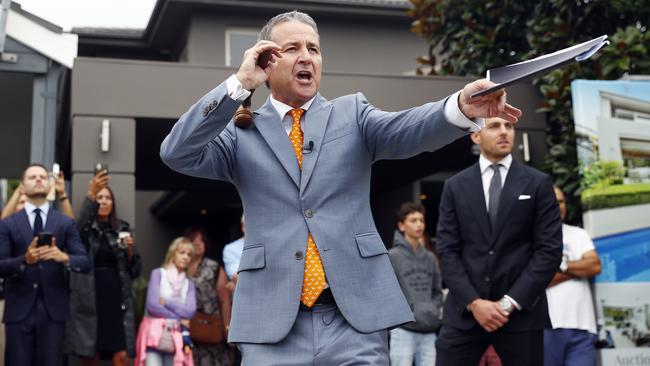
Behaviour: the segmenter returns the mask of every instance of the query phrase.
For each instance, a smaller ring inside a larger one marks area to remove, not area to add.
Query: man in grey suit
[[[318,94],[321,76],[322,59],[317,25],[307,14],[294,11],[273,17],[260,32],[260,42],[245,52],[239,71],[199,100],[181,118],[161,145],[161,158],[172,169],[188,175],[230,181],[238,189],[246,215],[247,231],[240,266],[229,336],[242,349],[244,365],[388,365],[387,329],[415,320],[394,275],[385,247],[372,220],[369,199],[371,164],[377,160],[407,158],[425,151],[433,151],[480,127],[471,118],[497,116],[515,122],[522,112],[505,103],[505,92],[470,100],[469,95],[494,84],[484,80],[473,82],[449,98],[404,111],[389,113],[375,108],[359,93],[329,101]],[[248,129],[237,128],[231,119],[250,91],[267,82],[272,93],[265,104],[255,112],[253,125]],[[263,69],[257,64],[261,54],[269,55],[270,61]]]

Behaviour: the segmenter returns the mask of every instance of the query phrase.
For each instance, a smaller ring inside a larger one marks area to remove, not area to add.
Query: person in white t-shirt
[[[244,213],[242,215],[240,220],[242,235],[242,237],[224,246],[222,257],[226,274],[229,280],[227,287],[233,294],[237,280],[237,273],[243,251],[245,227]]]
[[[596,334],[596,323],[589,278],[598,275],[601,271],[601,263],[589,234],[584,229],[574,226],[563,224],[563,259],[559,269],[546,290],[550,317],[553,329],[545,329],[544,334],[544,366],[551,366],[588,366],[596,366],[596,354],[595,350]],[[562,219],[566,219],[566,205],[564,193],[557,187],[554,188]]]

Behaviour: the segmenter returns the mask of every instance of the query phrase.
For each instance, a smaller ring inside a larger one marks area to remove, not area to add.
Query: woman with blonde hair
[[[140,325],[136,345],[136,356],[135,365],[142,366],[194,366],[191,351],[183,348],[183,338],[181,332],[181,323],[188,324],[196,309],[196,296],[194,284],[187,277],[186,273],[194,252],[193,242],[185,237],[179,237],[173,241],[168,250],[162,267],[152,270],[147,293],[146,308],[146,314]]]

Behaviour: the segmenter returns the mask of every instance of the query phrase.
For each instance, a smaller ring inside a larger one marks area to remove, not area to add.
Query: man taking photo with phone
[[[24,209],[0,222],[0,276],[5,277],[5,309],[3,321],[6,329],[6,345],[5,364],[21,366],[53,364],[57,364],[61,354],[65,323],[69,315],[69,287],[65,271],[85,272],[89,271],[89,262],[73,220],[52,209],[46,198],[50,189],[50,185],[47,168],[40,164],[30,164],[23,173],[21,180],[26,198]]]

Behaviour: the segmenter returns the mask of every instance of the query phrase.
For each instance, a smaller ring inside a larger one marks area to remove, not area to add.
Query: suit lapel
[[[26,210],[24,209],[20,211],[20,212],[16,214],[16,219],[18,223],[23,240],[26,246],[29,246],[34,237],[32,228],[31,228]]]
[[[43,230],[48,232],[55,233],[55,229],[58,225],[58,216],[52,211],[54,211],[51,205],[48,211],[47,219]],[[57,245],[60,246],[59,242]]]
[[[269,98],[266,102],[259,110],[254,112],[255,127],[256,127],[275,155],[298,188],[300,185],[300,170],[298,164],[297,159],[290,142],[287,134],[282,125],[281,119],[277,112],[273,107]]]
[[[309,110],[305,114],[304,144],[313,141],[314,145],[313,151],[307,154],[303,154],[302,170],[300,186],[301,191],[305,190],[312,174],[321,149],[322,143],[330,115],[332,104],[319,94],[318,94]]]
[[[462,182],[464,186],[462,189],[476,219],[476,222],[484,236],[487,242],[490,237],[490,233],[489,222],[482,182],[480,168],[478,162],[470,169],[470,176]]]
[[[520,164],[520,163],[513,159],[511,166],[506,177],[506,179],[500,198],[497,222],[493,234],[492,232],[491,242],[493,242],[497,239],[505,224],[507,222],[511,212],[519,197],[527,186],[530,179],[525,173]]]

